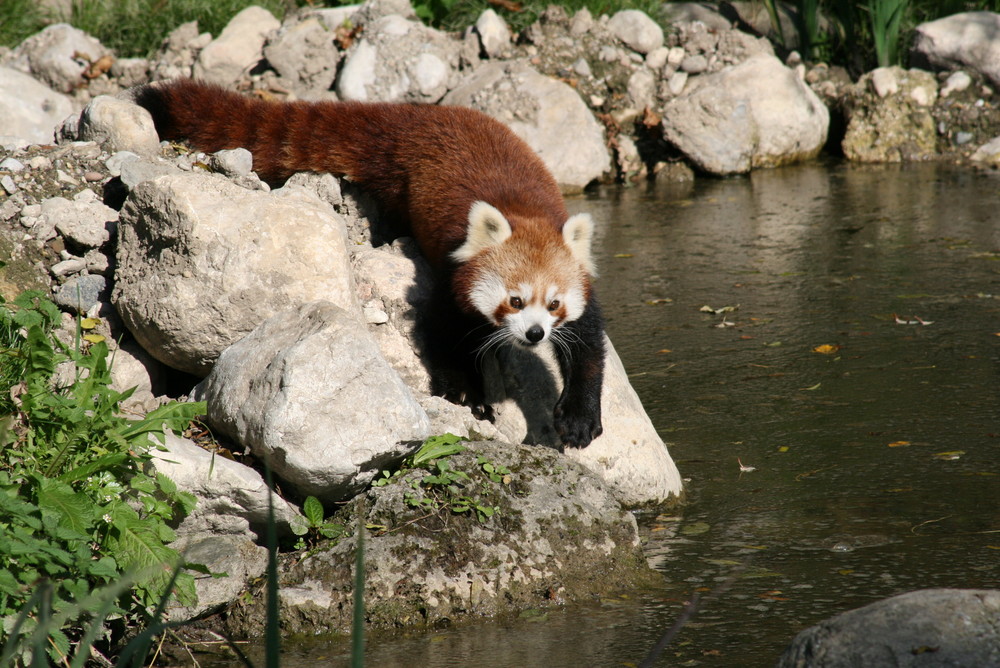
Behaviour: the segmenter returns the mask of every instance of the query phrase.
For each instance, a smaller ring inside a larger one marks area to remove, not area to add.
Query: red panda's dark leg
[[[569,447],[584,448],[602,433],[601,404],[605,355],[603,316],[595,297],[591,295],[584,313],[578,320],[562,325],[572,333],[566,337],[566,344],[555,346],[564,381],[563,391],[554,409],[554,426],[562,442]]]
[[[452,402],[469,407],[477,419],[493,421],[494,415],[492,407],[486,403],[482,374],[477,365],[477,354],[484,342],[484,337],[494,330],[485,320],[471,317],[460,310],[448,288],[450,281],[440,280],[436,285],[433,298],[423,319],[423,337],[422,353],[430,370],[432,394],[443,397]]]

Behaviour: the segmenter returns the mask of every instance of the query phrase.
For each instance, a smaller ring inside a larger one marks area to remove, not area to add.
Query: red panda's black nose
[[[538,324],[532,326],[525,332],[525,336],[530,343],[537,343],[543,339],[545,335],[543,328]]]

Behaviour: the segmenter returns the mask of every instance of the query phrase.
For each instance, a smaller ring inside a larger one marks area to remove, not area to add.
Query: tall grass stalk
[[[899,63],[899,45],[902,23],[909,4],[909,0],[867,0],[866,8],[870,16],[872,33],[878,66],[885,67]]]

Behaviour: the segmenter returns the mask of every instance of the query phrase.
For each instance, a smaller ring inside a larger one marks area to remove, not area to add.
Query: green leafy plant
[[[476,459],[484,478],[477,483],[468,473],[454,469],[448,458],[467,449],[461,443],[464,439],[451,433],[428,438],[417,451],[405,459],[399,469],[393,472],[385,471],[373,482],[373,486],[384,486],[399,480],[404,474],[415,469],[423,469],[428,473],[421,478],[411,480],[409,484],[414,491],[406,494],[403,499],[411,507],[422,509],[430,513],[448,512],[458,514],[473,513],[481,522],[485,522],[499,510],[499,506],[487,504],[483,499],[490,491],[489,484],[509,484],[511,477],[509,469],[491,462],[481,455]]]
[[[59,310],[39,293],[23,293],[11,304],[0,304],[0,335],[5,337],[2,395],[10,397],[0,448],[0,634],[5,653],[26,663],[36,651],[28,641],[42,629],[47,637],[46,651],[53,662],[64,662],[84,635],[81,625],[86,618],[102,619],[109,617],[142,620],[168,595],[189,603],[196,600],[192,575],[177,569],[182,557],[167,545],[175,538],[169,523],[187,514],[196,502],[192,495],[179,491],[169,478],[151,472],[148,464],[165,427],[179,432],[206,409],[203,403],[171,403],[135,422],[119,416],[118,404],[132,393],[111,390],[108,346],[103,342],[86,346],[68,347],[51,334]],[[128,574],[129,589],[110,602],[91,596],[92,591],[118,583]],[[70,381],[57,385],[57,368],[68,367]],[[100,637],[107,639],[108,631],[101,622]]]
[[[334,539],[339,538],[347,534],[347,529],[343,524],[327,521],[322,503],[315,496],[309,496],[304,500],[302,520],[298,523],[293,523],[291,527],[293,533],[300,537],[295,546],[296,549],[304,549],[309,545],[313,545],[321,539]]]

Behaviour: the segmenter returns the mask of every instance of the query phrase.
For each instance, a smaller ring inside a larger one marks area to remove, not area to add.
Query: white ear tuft
[[[594,226],[591,216],[585,212],[570,217],[563,226],[562,231],[564,240],[573,255],[584,267],[591,276],[596,276],[596,271],[592,257],[591,248]]]
[[[450,256],[458,262],[467,262],[479,253],[489,247],[501,244],[511,236],[512,232],[510,224],[499,210],[483,201],[476,201],[469,210],[467,234],[465,241]]]

